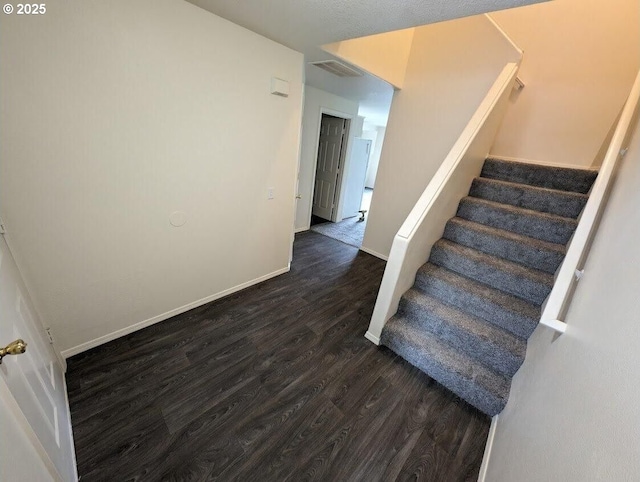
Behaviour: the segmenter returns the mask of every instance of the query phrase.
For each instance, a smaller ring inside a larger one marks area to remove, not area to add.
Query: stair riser
[[[472,184],[469,194],[470,196],[541,212],[549,213],[570,218],[577,218],[586,203],[586,198],[580,195],[557,191],[539,191],[519,185],[510,185],[483,181],[477,178]]]
[[[521,264],[528,267],[554,274],[565,255],[556,251],[540,249],[511,239],[472,230],[454,223],[450,221],[445,227],[444,238],[462,245]]]
[[[522,278],[503,271],[499,271],[488,265],[474,261],[463,256],[458,255],[435,245],[432,250],[429,261],[435,264],[492,287],[514,295],[537,305],[541,305],[551,291],[551,286],[546,285],[526,278]]]
[[[450,371],[434,358],[420,357],[420,349],[401,337],[394,335],[390,330],[382,333],[381,343],[424,372],[475,407],[490,416],[500,413],[506,404],[506,400],[498,397],[476,384],[470,379],[457,372]]]
[[[582,193],[588,193],[597,175],[596,171],[557,168],[505,161],[487,159],[482,170],[481,177],[531,185],[546,188]]]
[[[520,215],[504,210],[495,207],[477,204],[471,200],[463,199],[460,203],[457,213],[458,217],[496,228],[509,231],[541,240],[564,245],[568,243],[577,225],[560,219],[548,219],[530,215]]]
[[[435,277],[422,275],[418,272],[414,286],[421,291],[490,322],[526,340],[531,335],[538,323],[538,319],[533,319],[522,316],[516,312],[509,311],[483,297],[477,296],[472,293],[468,292]]]
[[[520,367],[524,359],[524,350],[520,353],[512,353],[496,345],[490,340],[484,340],[476,336],[444,318],[420,305],[404,299],[400,303],[399,311],[415,328],[431,332],[440,340],[461,351],[488,367],[505,376],[512,377]]]

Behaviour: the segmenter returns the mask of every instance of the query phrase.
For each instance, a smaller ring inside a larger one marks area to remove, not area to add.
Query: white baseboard
[[[499,415],[495,415],[492,419],[483,457],[478,479],[478,482],[486,482],[486,478],[487,474],[489,461],[494,440],[497,428],[498,421]]]
[[[297,228],[294,229],[294,233],[296,234],[302,232],[310,230],[310,226],[307,227]]]
[[[572,165],[568,164],[558,163],[554,163],[545,161],[533,160],[529,159],[515,158],[504,156],[490,154],[486,157],[493,159],[511,162],[515,162],[538,165],[543,166],[550,167],[554,167],[576,169],[595,170],[590,166]]]
[[[364,252],[372,255],[385,261],[388,261],[388,256],[386,256],[382,254],[370,249],[363,246],[362,245],[359,249]]]
[[[185,312],[202,305],[218,299],[284,273],[288,272],[290,268],[288,266],[260,277],[238,285],[166,312],[156,316],[110,333],[63,351],[62,355],[65,359],[100,345],[116,339],[172,317]]]
[[[380,346],[380,338],[372,334],[371,332],[367,331],[364,336],[367,339],[376,345]]]

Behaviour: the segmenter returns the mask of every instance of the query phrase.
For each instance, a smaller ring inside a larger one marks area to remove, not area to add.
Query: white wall
[[[416,28],[402,91],[395,92],[384,140],[371,208],[362,247],[370,251],[387,257],[394,236],[421,194],[507,62],[519,60],[521,55],[498,31],[485,16],[475,16]]]
[[[403,87],[406,68],[410,52],[415,28],[399,30],[323,45],[323,49],[337,57],[345,60],[399,88]]]
[[[362,137],[364,125],[365,118],[362,116],[357,116],[356,118],[351,121],[351,125],[350,127],[352,131],[351,133],[352,133],[354,137]]]
[[[369,188],[374,188],[381,155],[385,137],[386,127],[384,126],[378,126],[375,131],[375,137],[366,176],[365,186]]]
[[[615,481],[639,480],[640,476],[640,414],[638,374],[640,363],[640,299],[638,295],[640,288],[640,215],[640,133],[636,127],[634,140],[623,162],[585,267],[585,274],[579,283],[566,319],[568,326],[566,333],[555,340],[553,334],[543,326],[539,326],[529,342],[526,360],[514,379],[508,404],[499,417],[496,435],[488,466],[487,481]]]
[[[305,84],[304,89],[304,107],[302,123],[302,136],[300,150],[298,182],[298,194],[302,197],[297,201],[295,221],[296,231],[309,230],[311,213],[319,132],[321,116],[323,111],[332,115],[338,115],[355,119],[357,124],[358,103],[326,92]],[[347,167],[354,135],[362,131],[356,128],[349,129],[347,144],[345,167]]]
[[[640,2],[636,0],[557,0],[498,12],[490,14],[525,52],[519,76],[527,85],[513,100],[491,152],[495,155],[586,167],[591,166],[606,135],[626,99],[640,64]]]
[[[373,154],[376,146],[376,142],[378,131],[376,126],[366,126],[366,131],[364,129],[361,137],[372,141],[371,153],[369,157],[365,180],[365,187],[373,188],[372,170]],[[379,163],[379,157],[378,160]]]
[[[44,321],[51,325],[60,347],[68,354],[150,322],[288,268],[294,218],[294,200],[302,104],[303,56],[185,2],[173,0],[119,1],[104,2],[58,2],[40,17],[2,16],[0,40],[1,76],[0,207],[16,257]],[[290,81],[290,97],[269,95],[272,75]],[[186,213],[187,224],[176,229],[168,221],[174,210]],[[275,188],[276,199],[267,201],[267,188]]]

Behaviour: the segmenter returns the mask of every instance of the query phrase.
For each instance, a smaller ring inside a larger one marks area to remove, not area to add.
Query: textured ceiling
[[[189,0],[190,2],[231,21],[296,50],[301,51],[327,43],[432,23],[445,20],[535,3],[541,0]]]
[[[467,16],[536,3],[544,0],[186,0],[191,3],[304,54],[307,62],[335,58],[318,48],[323,44]],[[341,96],[360,101],[364,108],[380,109],[388,106],[391,98],[391,86],[370,76],[357,79],[340,79],[315,67],[306,65],[306,83]],[[368,102],[374,103],[367,107]]]

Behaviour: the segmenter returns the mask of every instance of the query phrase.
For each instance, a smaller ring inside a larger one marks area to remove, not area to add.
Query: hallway
[[[365,188],[363,194],[361,205],[361,210],[365,211],[364,216],[364,220],[361,220],[363,215],[348,218],[336,223],[324,220],[312,215],[311,230],[318,233],[329,237],[358,248],[362,246],[365,231],[373,193],[373,189],[369,188]]]

